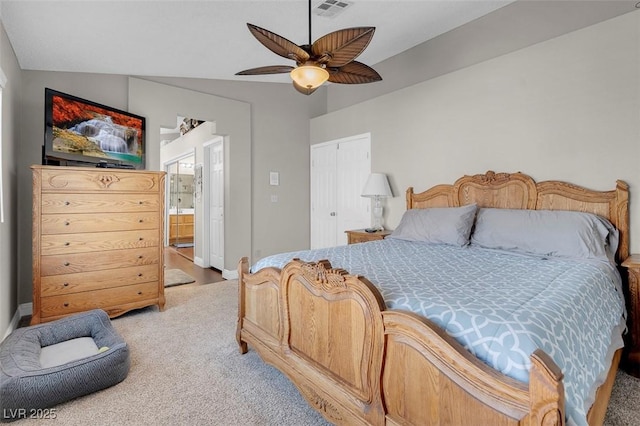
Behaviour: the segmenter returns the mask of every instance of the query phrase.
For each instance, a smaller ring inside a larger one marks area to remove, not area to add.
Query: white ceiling
[[[308,43],[308,0],[223,1],[219,0],[182,1],[151,0],[13,1],[1,1],[0,16],[22,69],[149,76],[202,78],[253,81],[290,81],[288,75],[266,76],[234,76],[237,71],[268,65],[294,65],[292,61],[279,57],[262,46],[248,31],[246,22],[257,25],[299,44]],[[332,31],[355,26],[375,26],[376,30],[373,40],[358,60],[369,65],[373,65],[412,47],[507,5],[513,1],[462,0],[347,0],[352,3],[340,15],[331,17],[312,15],[312,41]],[[313,9],[324,1],[312,0]]]
[[[193,0],[189,1],[157,0],[0,0],[0,16],[21,68],[29,70],[116,74],[138,76],[199,78],[228,80],[290,82],[289,76],[285,74],[267,76],[234,76],[237,71],[268,65],[294,65],[293,62],[276,55],[260,44],[248,31],[246,23],[256,24],[298,44],[308,43],[308,0]],[[494,34],[489,43],[517,48],[547,39],[621,14],[640,9],[640,0],[446,0],[341,0],[351,3],[341,14],[331,17],[316,15],[315,9],[326,0],[312,0],[312,41],[332,31],[355,26],[375,26],[376,30],[373,40],[358,60],[372,66],[435,37],[475,20],[480,38],[490,29]],[[463,37],[474,37],[474,33],[462,32]]]

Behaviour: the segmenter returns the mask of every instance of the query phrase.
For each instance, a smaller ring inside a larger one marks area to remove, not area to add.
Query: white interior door
[[[209,150],[209,163],[210,161],[209,174],[210,189],[209,198],[209,214],[210,218],[209,229],[209,254],[210,258],[209,262],[212,267],[220,270],[224,270],[224,158],[223,141],[220,140],[210,145]]]
[[[311,249],[347,244],[345,230],[364,228],[370,225],[370,200],[360,196],[370,170],[370,134],[353,137],[311,146]]]
[[[336,189],[337,211],[336,240],[335,245],[346,245],[348,241],[345,230],[367,228],[370,223],[370,199],[361,196],[362,190],[370,173],[370,137],[361,138],[338,144],[336,167]]]
[[[310,208],[311,214],[311,248],[319,248],[335,246],[336,244],[335,238],[337,221],[336,218],[336,158],[337,144],[328,144],[326,145],[312,147],[311,152],[311,204]]]

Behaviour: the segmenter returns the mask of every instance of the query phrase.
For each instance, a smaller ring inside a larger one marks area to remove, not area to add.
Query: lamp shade
[[[329,74],[327,70],[319,66],[313,65],[304,65],[294,68],[290,73],[291,78],[301,87],[309,89],[314,89],[320,86],[329,78]]]
[[[363,190],[361,196],[366,197],[388,197],[392,196],[392,194],[388,180],[386,175],[382,173],[371,173],[368,178]]]

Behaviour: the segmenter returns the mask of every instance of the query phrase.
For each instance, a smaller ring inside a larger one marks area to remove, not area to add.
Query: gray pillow
[[[618,244],[618,231],[609,221],[595,214],[571,211],[531,210],[479,208],[474,229],[470,240],[472,244],[487,248],[507,250],[549,257],[553,256],[605,260],[613,263]]]
[[[463,246],[469,244],[469,237],[477,209],[476,203],[467,206],[459,207],[416,209],[407,210],[404,214],[399,225],[388,238],[394,238],[404,240]]]

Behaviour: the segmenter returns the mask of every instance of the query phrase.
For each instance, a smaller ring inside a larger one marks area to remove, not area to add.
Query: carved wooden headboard
[[[412,187],[408,188],[406,194],[407,209],[437,207],[455,207],[475,203],[480,207],[549,210],[567,210],[593,213],[606,218],[619,230],[620,240],[617,255],[618,262],[625,260],[629,254],[629,194],[628,185],[619,179],[616,183],[616,188],[610,191],[595,191],[561,181],[546,181],[537,183],[528,175],[521,173],[496,173],[488,170],[488,173],[461,177],[453,185],[447,184],[438,185],[420,193],[414,193]]]

